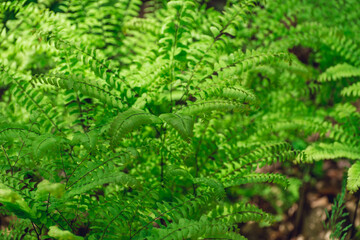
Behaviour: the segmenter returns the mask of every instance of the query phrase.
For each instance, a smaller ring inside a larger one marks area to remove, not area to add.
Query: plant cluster
[[[0,201],[3,214],[17,216],[9,235],[5,230],[0,237],[11,239],[148,239],[246,239],[239,231],[239,224],[251,221],[272,224],[280,215],[268,213],[246,200],[254,194],[264,194],[263,183],[275,183],[282,198],[282,206],[274,205],[278,213],[297,200],[299,181],[276,172],[266,172],[263,167],[279,162],[289,167],[328,159],[347,158],[353,163],[348,173],[347,189],[354,194],[360,187],[359,113],[360,77],[359,16],[355,6],[360,4],[358,0],[333,1],[291,0],[282,1],[228,0],[221,11],[206,7],[208,1],[193,0],[173,1],[151,0],[144,3],[140,0],[18,0],[0,2],[1,33],[0,86]]]

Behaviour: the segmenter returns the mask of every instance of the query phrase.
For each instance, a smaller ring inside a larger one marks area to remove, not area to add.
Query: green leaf
[[[109,130],[109,133],[112,138],[112,145],[116,144],[124,135],[139,127],[144,124],[161,123],[161,120],[156,116],[146,112],[142,110],[131,108],[124,112],[119,114],[113,121]]]
[[[210,30],[215,38],[216,37],[220,34],[220,33],[219,29],[213,26],[212,27],[211,25]]]
[[[54,238],[58,240],[83,240],[83,237],[77,236],[70,232],[71,231],[63,230],[60,229],[56,226],[51,226],[49,229],[51,230],[48,233],[49,236]]]
[[[357,192],[360,186],[360,161],[358,161],[350,167],[348,172],[347,189],[352,193]]]
[[[0,183],[0,203],[2,203],[5,207],[5,208],[14,213],[17,217],[25,219],[30,219],[36,221],[35,218],[35,214],[30,208],[25,200],[17,193],[3,184]]]
[[[173,113],[167,113],[159,116],[160,118],[170,125],[186,140],[187,140],[192,137],[193,132],[193,128],[194,122],[192,117],[190,116]]]
[[[180,10],[183,5],[183,1],[171,1],[169,2],[168,2],[167,6],[170,8],[175,8],[176,10]]]
[[[61,183],[52,183],[45,179],[37,185],[38,188],[36,192],[39,196],[46,194],[46,195],[49,194],[58,198],[62,198],[61,197],[65,192],[65,185]]]

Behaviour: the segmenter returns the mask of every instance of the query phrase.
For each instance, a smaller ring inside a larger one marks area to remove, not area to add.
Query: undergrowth
[[[16,239],[246,239],[239,230],[239,224],[254,221],[269,224],[280,219],[283,211],[297,200],[299,180],[274,172],[265,171],[265,166],[280,163],[287,167],[330,159],[347,158],[353,163],[348,173],[347,190],[356,193],[360,185],[359,114],[360,76],[359,15],[356,10],[357,0],[335,1],[289,0],[285,1],[229,0],[222,10],[208,9],[206,2],[193,0],[180,1],[100,0],[45,0],[31,1],[1,1],[0,84],[0,170],[0,194],[1,210],[16,217],[9,231],[2,231],[2,238]],[[271,214],[245,200],[256,194],[263,194],[264,182],[279,190],[281,206],[273,200],[277,213]],[[307,140],[316,136],[316,142]]]

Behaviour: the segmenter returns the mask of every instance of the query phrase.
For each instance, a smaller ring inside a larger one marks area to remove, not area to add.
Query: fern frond
[[[360,161],[358,160],[350,167],[348,171],[347,188],[349,191],[353,193],[358,191],[360,187]]]
[[[39,82],[43,84],[50,84],[60,88],[69,89],[73,89],[80,92],[85,95],[99,99],[103,103],[122,109],[124,108],[123,100],[113,92],[111,90],[107,84],[87,78],[86,78],[81,75],[75,75],[67,76],[59,74],[55,74],[57,75],[52,75],[40,76],[34,79],[35,82]]]
[[[103,174],[107,172],[113,172],[114,167],[114,162],[118,162],[120,164],[124,164],[127,159],[131,158],[131,155],[127,152],[123,152],[110,157],[108,156],[106,160],[98,161],[94,161],[84,164],[84,159],[77,165],[75,169],[73,169],[72,174],[68,177],[66,187],[71,188],[72,186],[76,186],[76,184],[84,185],[85,182],[89,183],[93,182],[94,177],[100,181],[108,178]],[[119,180],[129,180],[130,178],[124,177]],[[70,185],[70,179],[74,176],[75,180],[71,181]],[[113,178],[109,178],[110,180]]]
[[[66,192],[66,198],[69,198],[75,195],[79,195],[80,194],[85,193],[96,188],[97,186],[101,186],[105,184],[111,183],[115,183],[123,187],[128,187],[135,188],[139,187],[139,184],[137,180],[129,175],[122,172],[115,172],[109,173],[100,171],[97,175],[94,174],[80,182],[79,182],[71,187],[69,191]],[[85,184],[82,182],[86,182]]]
[[[24,107],[30,112],[36,110],[40,112],[45,117],[45,121],[47,125],[51,124],[59,133],[63,134],[59,126],[56,121],[58,114],[54,108],[46,101],[46,97],[39,92],[34,90],[30,83],[15,75],[9,72],[8,73],[9,69],[5,69],[2,65],[0,71],[7,72],[6,76],[7,75],[11,82],[13,86],[13,94]],[[46,126],[47,129],[50,126]]]
[[[329,144],[323,143],[322,143],[310,145],[305,151],[308,160],[315,161],[330,159],[345,158],[355,160],[360,160],[360,152],[357,147],[349,146],[346,144],[345,144],[337,142]]]
[[[344,88],[341,92],[342,95],[345,96],[352,96],[356,97],[360,96],[360,82],[358,82],[356,83],[351,85],[351,86]]]
[[[290,61],[290,55],[286,53],[282,52],[267,52],[259,51],[251,50],[253,51],[248,51],[244,53],[241,51],[235,52],[231,54],[225,58],[221,59],[219,62],[214,64],[214,68],[212,72],[201,77],[199,82],[204,82],[205,80],[218,74],[221,76],[223,72],[229,75],[240,75],[255,68],[259,66],[267,65],[278,62],[284,60]]]
[[[338,194],[334,201],[334,203],[331,208],[331,213],[329,213],[326,208],[325,211],[327,218],[328,223],[324,223],[325,228],[331,231],[330,239],[338,239],[343,240],[345,239],[349,229],[351,228],[352,224],[347,225],[349,226],[344,227],[344,222],[345,224],[346,219],[343,219],[349,215],[349,213],[344,211],[345,209],[344,199],[345,197],[345,189],[344,187],[341,193],[342,194]]]
[[[136,239],[142,239],[141,236],[147,236],[148,231],[144,230],[151,224],[161,219],[171,219],[174,223],[178,223],[182,219],[194,218],[198,218],[199,209],[206,209],[208,205],[213,198],[214,197],[209,194],[204,193],[204,194],[199,195],[179,200],[179,199],[171,203],[163,202],[157,202],[157,206],[161,211],[161,213],[154,213],[155,217],[152,218],[132,235],[132,237],[136,236],[135,240]]]
[[[253,173],[249,174],[243,175],[239,177],[234,177],[224,180],[224,187],[226,188],[239,185],[251,183],[264,183],[266,182],[270,183],[274,183],[283,187],[283,188],[287,188],[289,186],[289,182],[286,177],[280,174],[266,173]]]
[[[21,173],[22,172],[14,172],[12,175],[9,171],[8,167],[3,167],[5,166],[1,165],[1,170],[3,174],[0,175],[0,183],[4,185],[8,188],[14,191],[19,194],[25,198],[30,198],[31,195],[29,191],[34,189],[35,182],[30,182],[30,179],[26,179]],[[27,189],[23,192],[22,189]]]
[[[33,146],[34,157],[40,158],[46,154],[58,154],[59,150],[60,150],[59,146],[62,144],[61,141],[62,139],[51,134],[46,134],[38,136],[34,139],[32,144]]]
[[[216,71],[220,72],[225,69],[235,67],[237,75],[238,74],[248,71],[253,68],[259,66],[274,63],[272,62],[277,62],[281,60],[286,60],[290,61],[290,57],[287,53],[281,52],[269,52],[249,51],[244,53],[240,52],[235,53],[232,55],[230,55],[225,65],[220,62],[219,67]]]
[[[302,129],[304,131],[309,134],[315,133],[319,133],[321,137],[329,138],[343,143],[347,143],[351,145],[356,145],[359,140],[355,137],[353,132],[348,131],[348,129],[344,128],[338,124],[333,125],[333,124],[327,121],[320,120],[319,118],[315,118],[311,119],[307,118],[292,118],[286,121],[282,120],[274,122],[274,121],[265,122],[261,122],[261,127],[259,133],[261,134],[265,132],[280,131],[285,131]]]
[[[360,53],[359,44],[352,39],[338,33],[337,29],[330,29],[330,32],[327,28],[323,28],[323,32],[324,32],[328,33],[321,40],[326,44],[334,51],[347,60],[352,64],[355,66],[359,66],[360,64],[360,59],[359,61]]]
[[[318,79],[320,82],[331,81],[335,81],[342,78],[359,77],[360,77],[360,68],[356,67],[353,66],[346,63],[342,63],[344,64],[339,64],[335,66],[328,68],[325,72],[320,75]]]
[[[220,199],[224,197],[225,195],[225,190],[223,184],[219,181],[215,179],[211,178],[207,178],[201,177],[203,178],[196,178],[192,181],[196,184],[204,185],[209,187],[213,190],[213,194],[215,195],[217,199]]]
[[[207,237],[220,234],[225,234],[232,231],[232,226],[238,223],[250,221],[259,221],[272,222],[273,220],[272,216],[264,212],[258,208],[252,205],[247,205],[243,204],[245,205],[233,206],[226,209],[226,212],[222,209],[220,214],[215,209],[210,215],[214,219],[208,219],[210,218],[203,215],[198,221],[194,220],[180,219],[178,223],[172,223],[165,229],[153,229],[150,234],[152,234],[150,239],[177,239]]]
[[[36,213],[30,208],[28,203],[16,192],[9,188],[5,185],[1,183],[0,184],[0,202],[5,205],[6,208],[10,211],[14,213],[17,217],[25,219],[30,219],[37,222],[36,217]]]
[[[350,118],[355,120],[356,121],[357,119],[360,120],[360,114],[355,106],[348,102],[347,103],[341,104],[336,105],[332,116],[336,119],[348,119]],[[354,126],[356,124],[355,122]]]
[[[232,87],[216,88],[204,91],[205,98],[212,97],[222,97],[226,99],[230,99],[236,101],[238,101],[244,103],[252,104],[256,103],[257,100],[255,95],[250,91],[242,87],[238,86],[234,87]]]
[[[142,110],[130,108],[126,111],[122,113],[119,114],[113,121],[109,130],[109,133],[112,138],[112,143],[113,145],[117,143],[124,135],[139,127],[144,124],[161,123],[161,120],[157,117],[153,115]]]
[[[179,166],[173,165],[171,165],[167,167],[165,173],[165,178],[169,180],[172,180],[176,178],[177,177],[181,177],[185,179],[189,179],[189,180],[193,181],[193,176],[187,170],[182,168]]]
[[[129,30],[136,30],[142,32],[150,33],[154,35],[159,35],[161,27],[159,22],[154,19],[138,18],[132,18],[131,20],[124,23],[123,30],[125,33]]]
[[[18,218],[20,219],[15,219],[11,220],[8,227],[0,230],[0,237],[4,240],[19,240],[24,239],[24,234],[31,225],[31,224],[30,220],[26,219],[24,219]]]
[[[209,235],[218,234],[228,231],[228,224],[217,221],[209,221],[206,216],[202,216],[199,220],[200,221],[184,219],[180,219],[179,223],[173,223],[165,229],[153,229],[151,232],[151,236],[147,239],[152,240],[180,240],[188,238],[195,238],[204,237],[209,234]]]
[[[167,114],[162,114],[158,117],[163,120],[170,125],[186,140],[188,140],[193,134],[193,128],[194,122],[192,117],[190,116],[182,115],[174,113],[165,113]]]
[[[70,55],[75,55],[77,59],[81,61],[83,65],[89,67],[93,71],[95,75],[106,82],[110,88],[122,92],[131,91],[125,94],[130,95],[132,94],[132,89],[131,87],[120,74],[118,70],[113,68],[111,62],[104,58],[98,57],[96,49],[92,48],[88,48],[80,46],[75,46],[69,42],[66,41],[55,35],[49,35],[44,34],[40,35],[45,39],[48,39],[49,43],[55,48],[66,52]]]
[[[1,124],[0,127],[0,142],[2,143],[9,142],[15,139],[22,139],[36,136],[40,134],[36,131],[29,129],[28,129],[23,126],[19,126],[7,124]]]
[[[216,174],[218,179],[222,179],[230,177],[240,178],[244,175],[249,174],[259,168],[278,162],[292,161],[296,159],[298,153],[292,150],[290,145],[286,143],[275,143],[256,148],[252,151],[230,162],[228,162],[216,170],[214,174]]]
[[[204,113],[208,113],[216,110],[217,111],[225,112],[235,110],[233,111],[245,112],[249,111],[249,106],[234,101],[220,100],[216,100],[212,101],[196,102],[195,103],[188,106],[184,107],[177,111],[178,114],[188,115],[191,116],[195,116]]]
[[[232,224],[237,223],[247,222],[249,221],[264,222],[271,223],[275,221],[274,216],[265,212],[258,207],[254,205],[250,204],[239,203],[230,205],[225,203],[226,204],[221,204],[217,206],[210,212],[208,216],[212,217],[213,219],[222,220]]]

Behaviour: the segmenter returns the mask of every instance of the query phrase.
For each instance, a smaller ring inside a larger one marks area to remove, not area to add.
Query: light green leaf
[[[352,193],[357,192],[360,186],[360,161],[357,161],[356,163],[351,166],[348,172],[348,176],[347,189]]]
[[[190,116],[173,113],[167,113],[159,116],[160,118],[170,125],[186,140],[188,140],[192,135],[194,122],[192,117]]]

